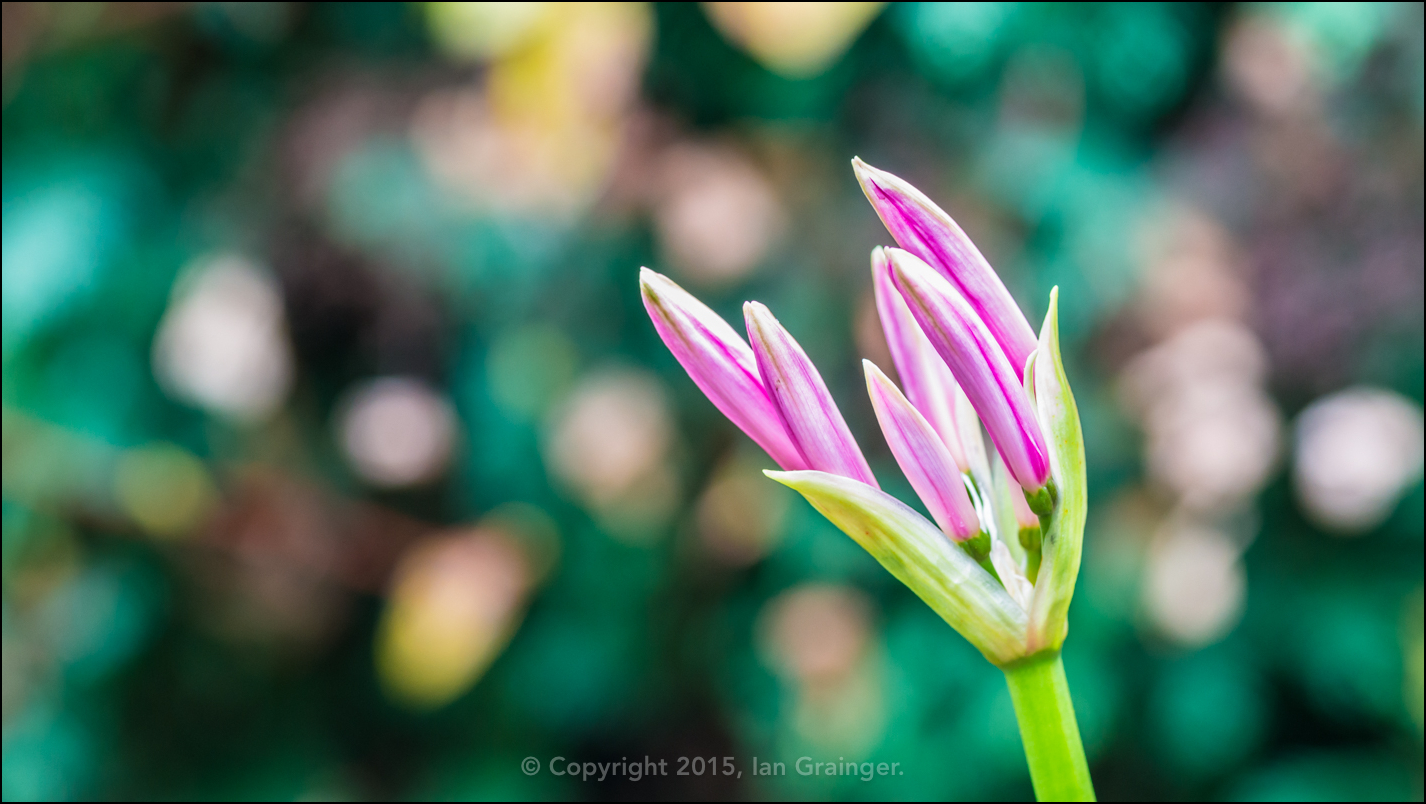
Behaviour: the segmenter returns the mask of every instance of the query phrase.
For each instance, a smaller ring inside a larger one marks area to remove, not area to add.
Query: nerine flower
[[[892,455],[931,514],[934,525],[882,491],[821,376],[799,344],[762,303],[744,304],[747,341],[719,316],[666,277],[644,267],[640,275],[643,301],[663,341],[710,400],[787,471],[768,475],[799,491],[970,638],[998,665],[1060,644],[1079,559],[1079,530],[1083,515],[1083,473],[1077,414],[1059,360],[1054,294],[1038,341],[993,270],[950,217],[903,180],[854,160],[858,180],[901,248],[875,248],[871,261],[874,296],[887,342],[904,391],[870,361],[864,361],[869,396]],[[989,471],[981,427],[992,443],[999,472]],[[1005,627],[980,629],[987,620]]]
[[[712,311],[667,278],[645,268],[640,275],[644,303],[661,337],[705,394],[786,471],[765,474],[801,493],[819,511],[861,545],[1007,674],[1038,795],[1058,797],[1093,795],[1058,655],[1078,569],[1086,505],[1083,445],[1077,410],[1060,359],[1055,288],[1038,339],[993,269],[954,221],[916,189],[893,175],[852,160],[862,188],[899,246],[872,252],[873,287],[878,312],[903,390],[869,360],[863,363],[872,405],[891,452],[935,523],[881,490],[824,382],[800,346],[764,305],[749,301],[743,308],[750,345]],[[994,446],[994,470],[987,456],[981,428]]]

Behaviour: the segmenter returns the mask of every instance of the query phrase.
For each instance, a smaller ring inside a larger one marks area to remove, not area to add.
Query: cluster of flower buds
[[[868,392],[889,449],[934,520],[934,524],[882,490],[816,368],[790,334],[762,303],[745,302],[746,341],[719,316],[666,277],[644,268],[640,279],[644,303],[661,338],[705,395],[784,469],[766,474],[803,494],[822,514],[856,540],[996,664],[1005,665],[1041,651],[1058,649],[1064,637],[1066,613],[1077,575],[1085,510],[1083,446],[1078,417],[1060,359],[1054,291],[1039,338],[984,257],[949,216],[907,182],[855,159],[852,164],[864,191],[900,248],[876,248],[871,255],[876,306],[903,390],[870,361],[864,361]]]

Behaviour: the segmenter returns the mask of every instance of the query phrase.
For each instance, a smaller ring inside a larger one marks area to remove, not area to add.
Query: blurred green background
[[[817,362],[886,489],[914,500],[875,426],[857,360],[891,366],[870,299],[869,250],[890,241],[852,178],[853,154],[911,180],[960,220],[1036,323],[1059,284],[1067,364],[1087,434],[1092,506],[1065,662],[1101,798],[1422,799],[1423,18],[1421,4],[594,4],[4,3],[3,32],[3,798],[763,798],[872,799],[1029,798],[1029,781],[1003,676],[847,538],[758,470],[772,463],[705,400],[655,336],[636,292],[639,265],[666,272],[740,327],[743,299],[765,301]],[[602,761],[733,756],[743,775],[581,781],[548,773],[549,758]],[[900,762],[905,775],[872,780],[798,776],[796,757]],[[784,777],[751,777],[751,757],[788,763]]]

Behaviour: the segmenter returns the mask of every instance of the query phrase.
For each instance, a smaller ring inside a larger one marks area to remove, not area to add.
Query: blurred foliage
[[[1102,798],[1419,799],[1422,794],[1423,43],[1420,4],[802,4],[236,4],[5,4],[3,94],[3,781],[5,798],[1028,798],[1031,787],[1001,674],[797,497],[757,474],[768,462],[689,383],[648,324],[634,285],[640,264],[664,270],[734,322],[742,299],[764,300],[816,360],[885,487],[913,499],[876,430],[856,359],[889,365],[870,302],[867,254],[887,239],[847,166],[852,154],[912,180],[963,223],[1035,322],[1058,284],[1067,363],[1086,427],[1093,508],[1065,660],[1098,790]],[[604,760],[734,756],[743,776],[589,780],[519,772],[523,757]],[[797,775],[796,757],[900,763],[905,775],[872,779]],[[752,757],[788,763],[786,776],[751,776]]]

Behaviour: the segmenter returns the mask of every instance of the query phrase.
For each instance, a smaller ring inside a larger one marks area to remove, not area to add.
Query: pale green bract
[[[1029,653],[1060,649],[1067,631],[1067,615],[1080,566],[1084,525],[1088,508],[1086,470],[1083,436],[1077,408],[1063,365],[1060,347],[1057,309],[1058,287],[1052,289],[1047,313],[1041,330],[1034,370],[1035,400],[1039,421],[1045,434],[1050,454],[1051,474],[1058,492],[1049,528],[1042,541],[1042,558],[1030,611]]]
[[[818,471],[779,472],[766,470],[765,475],[800,492],[821,514],[851,537],[994,663],[1003,664],[1025,655],[1027,615],[996,580],[925,517],[890,495],[854,480]]]

